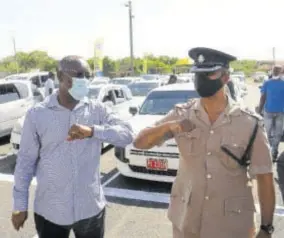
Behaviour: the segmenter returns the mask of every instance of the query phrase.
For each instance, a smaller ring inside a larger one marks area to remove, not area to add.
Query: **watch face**
[[[269,226],[268,229],[268,233],[271,234],[274,232],[274,227],[273,226]]]

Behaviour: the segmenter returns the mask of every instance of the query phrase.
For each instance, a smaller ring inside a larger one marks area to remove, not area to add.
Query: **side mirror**
[[[257,87],[260,89],[263,87],[261,86]]]
[[[130,106],[132,107],[129,107],[129,113],[133,115],[133,116],[137,114],[138,112],[138,108],[134,106]]]

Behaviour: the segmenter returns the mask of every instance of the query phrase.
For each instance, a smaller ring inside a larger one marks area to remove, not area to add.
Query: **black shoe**
[[[273,161],[274,163],[277,162],[278,158],[278,152],[274,152],[272,155]]]

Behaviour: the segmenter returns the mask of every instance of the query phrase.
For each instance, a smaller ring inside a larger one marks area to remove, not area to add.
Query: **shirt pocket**
[[[200,145],[201,132],[200,128],[197,128],[189,132],[186,132],[180,133],[176,136],[176,140],[179,148],[180,153],[185,156],[187,155],[191,155],[191,156],[200,154],[201,152],[201,143]]]
[[[225,227],[229,227],[231,231],[239,232],[240,231],[245,231],[249,232],[250,230],[254,228],[254,214],[256,210],[254,205],[253,198],[249,197],[233,197],[225,199],[224,204],[224,208],[225,222],[227,223]]]
[[[232,172],[237,174],[241,172],[243,167],[236,160],[237,158],[240,162],[245,152],[246,147],[240,142],[236,136],[230,135],[226,135],[222,137],[221,147],[222,147],[226,149],[233,154],[235,158],[228,154],[220,148],[221,152],[220,156],[220,160],[223,166]]]

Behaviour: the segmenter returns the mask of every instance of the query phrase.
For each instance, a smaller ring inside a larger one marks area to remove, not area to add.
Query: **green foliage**
[[[0,60],[0,72],[16,73],[18,68],[18,72],[28,72],[32,70],[38,69],[42,71],[54,71],[56,67],[57,61],[53,58],[48,55],[47,52],[41,51],[34,51],[30,52],[18,52],[16,56],[9,56]],[[137,75],[145,73],[172,73],[173,69],[180,58],[175,57],[171,57],[164,55],[156,57],[152,54],[148,54],[145,58],[135,58],[134,63],[135,74]],[[108,56],[103,57],[103,71],[105,76],[110,76],[128,73],[130,70],[130,58],[128,57],[123,58],[115,60]],[[231,67],[236,71],[242,71],[246,74],[249,75],[253,72],[261,70],[257,63],[257,61],[253,60],[242,60],[240,61],[236,61],[231,64]],[[94,70],[94,58],[89,58],[88,62],[92,70]],[[143,72],[146,68],[148,72]],[[17,64],[15,58],[17,59],[18,65]]]

